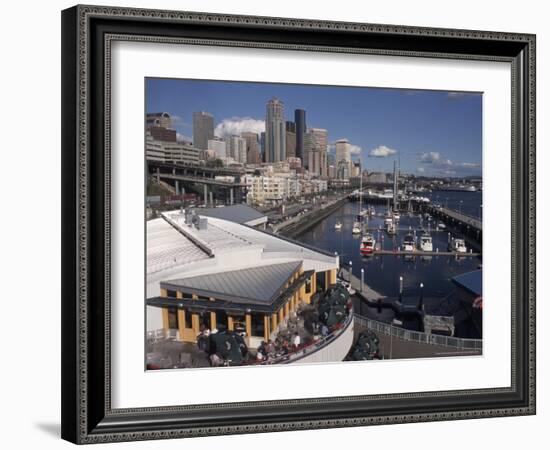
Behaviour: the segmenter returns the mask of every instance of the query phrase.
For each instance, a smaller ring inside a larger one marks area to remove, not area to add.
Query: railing
[[[460,211],[445,207],[441,207],[439,211],[444,214],[454,219],[462,221],[466,223],[474,226],[477,228],[481,229],[482,225],[482,222],[480,218],[466,214]]]
[[[288,354],[272,358],[266,361],[263,361],[257,364],[263,365],[278,364],[284,364],[291,363],[295,361],[309,356],[315,352],[323,348],[341,336],[348,328],[356,316],[354,316],[353,311],[350,311],[340,327],[327,336],[320,339],[307,346],[303,347],[296,351]]]
[[[482,350],[482,339],[469,339],[419,332],[396,327],[392,325],[374,320],[355,314],[355,320],[358,325],[388,336],[392,336],[406,341],[422,343],[433,345],[438,345],[456,349],[469,350]]]

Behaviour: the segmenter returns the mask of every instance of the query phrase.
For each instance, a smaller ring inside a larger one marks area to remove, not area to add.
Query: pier
[[[294,217],[278,225],[273,227],[274,231],[286,237],[293,238],[303,233],[330,215],[348,201],[347,196],[343,196],[332,202],[319,208],[315,208],[303,215]]]
[[[478,257],[481,253],[476,253],[472,251],[460,253],[462,252],[440,251],[425,251],[419,250],[411,251],[398,250],[375,250],[372,255],[388,256],[392,255],[397,256],[402,256],[402,255],[414,257],[419,256],[445,256],[468,257]]]
[[[356,338],[361,332],[369,330],[375,332],[379,340],[380,354],[383,359],[418,358],[428,357],[482,355],[482,339],[459,338],[440,334],[410,330],[387,323],[368,318],[361,314],[360,304],[363,303],[373,306],[403,311],[403,307],[411,313],[420,313],[415,306],[405,306],[396,298],[388,297],[372,289],[362,280],[356,277],[345,268],[340,268],[340,275],[344,280],[349,281],[352,288],[356,291],[354,304],[355,318],[355,330]]]

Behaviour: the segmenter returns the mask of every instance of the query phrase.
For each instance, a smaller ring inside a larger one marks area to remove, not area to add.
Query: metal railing
[[[456,349],[469,350],[482,350],[482,339],[469,339],[426,333],[405,329],[371,319],[355,314],[355,321],[357,325],[367,328],[375,332],[389,336],[392,336],[406,341],[415,342],[448,347]]]
[[[324,347],[328,344],[334,341],[345,332],[356,317],[353,313],[353,311],[350,311],[340,327],[335,330],[329,335],[318,340],[309,345],[289,354],[275,357],[268,360],[256,363],[260,365],[281,364],[289,363],[308,356]]]

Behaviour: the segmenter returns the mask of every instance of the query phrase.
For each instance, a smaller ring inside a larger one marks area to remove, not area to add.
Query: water
[[[387,256],[361,256],[359,250],[361,236],[352,234],[352,227],[357,215],[359,204],[351,202],[344,205],[310,230],[298,237],[299,241],[341,255],[341,262],[347,264],[351,260],[354,275],[360,279],[361,268],[365,269],[365,281],[371,288],[388,297],[398,297],[399,277],[403,275],[405,292],[418,299],[419,284],[424,283],[424,297],[442,298],[448,295],[455,288],[450,279],[457,275],[477,269],[482,260],[476,257],[436,256],[429,257]],[[404,236],[409,233],[409,227],[417,230],[417,238],[422,234],[418,230],[421,224],[426,229],[430,229],[434,250],[447,251],[448,235],[446,231],[434,230],[434,223],[415,215],[409,217],[405,212],[398,223],[399,232],[393,237],[382,231],[371,231],[377,241],[386,251],[402,246]],[[368,228],[383,227],[385,206],[375,205],[377,215],[369,219]],[[451,198],[451,194],[458,194],[464,196],[481,196],[475,193],[444,192],[445,196]],[[468,204],[468,211],[473,211],[474,202],[463,201],[464,210]],[[341,231],[335,231],[334,226],[338,220],[343,224]]]
[[[481,218],[482,212],[482,192],[480,191],[471,192],[453,191],[434,191],[425,195],[431,199],[433,203],[438,203],[444,206],[474,217]]]

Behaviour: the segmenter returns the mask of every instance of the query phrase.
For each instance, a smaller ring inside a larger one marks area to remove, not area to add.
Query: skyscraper
[[[226,138],[226,150],[227,156],[232,158],[236,161],[242,163],[246,163],[247,143],[246,139],[237,135],[231,135]]]
[[[266,162],[275,162],[284,161],[286,157],[286,138],[284,114],[284,106],[283,102],[276,98],[272,98],[266,105],[266,133],[265,140]]]
[[[312,131],[308,130],[304,136],[304,148],[305,164],[311,176],[316,176],[320,175],[319,156],[319,147],[316,140],[316,137]]]
[[[290,157],[296,157],[296,126],[294,122],[290,121],[286,121],[286,160]]]
[[[302,161],[302,166],[307,166],[307,162],[304,158],[304,136],[306,132],[306,114],[305,110],[300,109],[296,109],[295,112],[296,138],[296,152],[295,150],[296,157],[299,157]]]
[[[208,140],[213,139],[214,135],[214,131],[213,116],[206,112],[201,111],[199,112],[193,112],[193,143],[194,147],[203,150],[208,150]]]
[[[258,134],[253,132],[242,132],[241,137],[246,140],[246,162],[249,164],[260,164],[261,160],[260,158],[260,154],[258,138]]]
[[[342,139],[337,141],[335,145],[336,149],[336,163],[339,168],[341,161],[346,161],[348,165],[348,175],[351,171],[351,146],[347,139]]]
[[[317,154],[316,154],[314,159],[315,167],[315,174],[325,177],[327,176],[327,161],[328,139],[328,133],[326,129],[316,128],[309,128],[307,133],[311,133],[314,137],[316,150]],[[308,156],[308,160],[310,159]]]
[[[265,163],[266,161],[266,148],[265,144],[266,140],[266,135],[265,131],[260,133],[260,151],[261,161]]]

